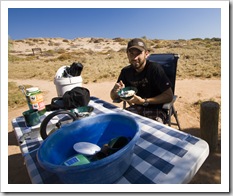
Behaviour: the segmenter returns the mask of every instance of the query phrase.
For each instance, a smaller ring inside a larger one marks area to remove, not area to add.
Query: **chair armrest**
[[[173,105],[174,102],[176,101],[177,97],[175,94],[173,97],[173,100],[171,102],[163,104],[163,107],[161,108],[169,110]]]

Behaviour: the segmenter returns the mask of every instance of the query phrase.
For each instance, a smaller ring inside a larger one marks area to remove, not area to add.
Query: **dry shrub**
[[[62,54],[66,52],[66,50],[62,48],[60,48],[55,51],[59,54]]]
[[[117,42],[121,45],[127,45],[127,44],[129,40],[130,39],[126,39],[118,37],[119,38],[116,38],[112,39],[116,42]]]
[[[54,56],[55,55],[55,51],[53,50],[46,50],[48,51],[44,51],[42,55],[45,56]]]
[[[58,58],[57,56],[57,59],[62,61],[66,60],[71,59],[71,55],[68,53],[63,53],[65,54],[61,54]]]
[[[20,42],[24,43],[26,41],[24,40],[15,40],[15,42]]]
[[[100,43],[104,42],[104,39],[100,38],[91,38],[89,41],[89,43]]]
[[[26,98],[22,93],[21,91],[15,82],[8,82],[8,107],[13,108],[11,109],[19,107],[26,105]],[[30,85],[24,85],[25,89],[31,87]]]

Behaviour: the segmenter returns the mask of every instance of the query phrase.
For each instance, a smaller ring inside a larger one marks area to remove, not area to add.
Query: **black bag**
[[[64,107],[63,98],[61,97],[54,97],[53,99],[52,97],[51,103],[50,105],[46,105],[46,111],[52,111],[60,109],[65,109]]]
[[[90,94],[89,90],[83,87],[76,87],[71,90],[64,93],[63,97],[57,97],[53,98],[49,107],[50,107],[50,110],[65,109],[69,110],[72,109],[83,106],[87,106],[90,100]]]
[[[83,65],[80,63],[79,62],[77,63],[74,62],[70,67],[66,67],[66,69],[65,69],[63,77],[67,77],[74,76],[72,77],[80,76],[83,69]]]
[[[66,109],[71,109],[83,106],[87,106],[90,100],[90,94],[89,90],[83,87],[76,87],[71,90],[66,92],[63,96],[63,100],[64,106]]]

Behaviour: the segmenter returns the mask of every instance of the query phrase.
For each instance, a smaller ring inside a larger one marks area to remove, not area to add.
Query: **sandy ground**
[[[175,104],[182,130],[183,131],[190,133],[196,136],[200,137],[200,122],[199,113],[193,113],[193,110],[190,110],[190,105],[194,105],[201,100],[214,100],[220,103],[221,97],[221,80],[184,79],[186,80],[176,80],[176,90],[175,94],[179,96]],[[23,111],[27,110],[27,106],[23,108],[18,108],[8,112],[8,144],[9,176],[8,183],[19,184],[31,183],[19,148],[11,124],[11,120],[17,116],[21,116]],[[217,151],[215,153],[211,153],[191,182],[197,184],[217,184],[221,183],[221,149],[220,145],[221,139],[221,130],[219,130],[219,143]],[[28,84],[39,87],[44,93],[45,104],[49,104],[52,98],[57,96],[55,84],[51,81],[31,80],[8,80],[17,82],[18,85],[23,85]],[[112,102],[109,96],[110,89],[114,86],[114,82],[103,82],[101,83],[97,83],[83,84],[83,86],[89,89],[92,96],[98,97],[108,102]],[[121,108],[122,104],[115,104]]]

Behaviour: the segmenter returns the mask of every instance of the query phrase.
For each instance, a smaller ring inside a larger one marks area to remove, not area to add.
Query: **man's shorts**
[[[134,113],[138,114],[142,116],[144,116],[151,119],[155,120],[164,124],[166,124],[167,118],[167,114],[165,110],[158,108],[146,107],[138,105],[133,105],[131,106],[126,108],[126,110],[127,110]]]

